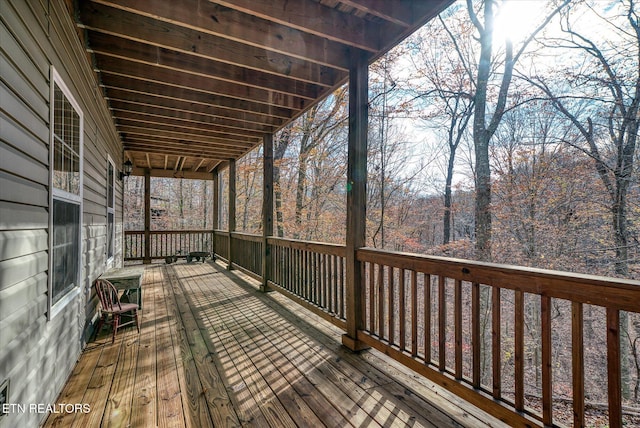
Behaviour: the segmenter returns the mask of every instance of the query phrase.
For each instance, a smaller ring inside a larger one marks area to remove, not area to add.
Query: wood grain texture
[[[477,409],[464,409],[464,404],[449,397],[438,404],[438,394],[412,380],[409,371],[402,375],[390,360],[377,352],[369,358],[350,353],[340,344],[341,330],[313,315],[278,293],[264,294],[257,291],[259,283],[248,284],[239,278],[245,275],[225,271],[219,264],[178,262],[171,265],[152,265],[147,267],[144,281],[145,307],[143,314],[143,331],[139,337],[135,328],[123,329],[112,347],[108,330],[82,356],[60,400],[92,400],[92,415],[77,414],[73,420],[50,418],[44,426],[117,426],[142,426],[137,423],[176,427],[245,426],[397,426],[436,427],[485,425]],[[451,417],[438,406],[453,412]]]

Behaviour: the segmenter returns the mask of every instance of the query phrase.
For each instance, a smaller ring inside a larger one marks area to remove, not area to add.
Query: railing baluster
[[[344,305],[345,294],[344,279],[345,275],[344,268],[345,268],[344,263],[344,257],[341,256],[338,258],[339,262],[339,290],[340,288],[339,294],[339,298],[340,318],[343,319],[345,318],[345,303]]]
[[[367,263],[369,274],[369,328],[369,332],[373,334],[375,331],[375,295],[375,264],[369,262]]]
[[[514,325],[514,345],[515,361],[514,374],[515,406],[516,410],[520,411],[524,411],[524,324],[524,293],[520,290],[515,290]]]
[[[395,339],[395,324],[394,309],[395,305],[394,298],[394,268],[391,266],[387,266],[388,270],[387,272],[388,292],[388,334],[389,344],[393,346]]]
[[[584,354],[583,331],[583,305],[578,302],[572,302],[572,368],[573,390],[573,427],[580,427],[585,426],[584,411]]]
[[[459,380],[462,379],[463,365],[462,340],[462,281],[458,279],[455,280],[454,299],[454,313],[455,335],[455,378]]]
[[[620,314],[619,310],[607,308],[606,312],[607,328],[607,358],[608,382],[609,427],[617,428],[622,426],[621,390],[620,335]]]
[[[416,357],[418,353],[418,332],[417,328],[418,326],[418,322],[417,313],[418,315],[417,306],[418,301],[417,294],[417,273],[415,270],[411,270],[411,353],[412,357]]]
[[[302,254],[304,265],[302,295],[300,296],[304,299],[308,299],[309,281],[310,266],[309,261],[309,252],[303,249]]]
[[[440,370],[444,371],[446,367],[446,306],[445,283],[445,277],[442,275],[438,275],[438,309],[439,335],[438,339],[439,345],[439,353],[438,357]]]
[[[312,302],[317,302],[319,294],[321,277],[320,272],[320,254],[315,252],[314,259],[314,273],[315,271],[314,280],[314,285],[312,298]]]
[[[424,302],[424,329],[423,333],[424,339],[424,361],[426,365],[431,363],[431,315],[431,275],[425,273],[423,278],[424,284],[423,288]]]
[[[471,316],[472,320],[471,324],[472,332],[472,384],[474,388],[479,389],[481,385],[481,352],[482,348],[481,335],[480,310],[480,284],[474,282],[472,285],[472,293],[471,300],[472,298]]]
[[[328,303],[329,281],[329,266],[327,254],[323,254],[322,259],[323,257],[323,291],[322,302],[321,307],[325,308],[328,306],[327,301]]]
[[[299,249],[294,249],[292,250],[293,256],[293,260],[294,264],[293,275],[294,276],[293,281],[293,286],[296,294],[299,295],[301,290],[300,285],[299,279],[300,275],[299,276],[300,270]]]
[[[399,346],[401,351],[405,351],[406,339],[406,328],[405,295],[405,269],[399,269],[399,308],[398,312],[399,318]]]
[[[501,289],[497,287],[493,287],[492,290],[492,374],[493,386],[492,391],[494,399],[499,399],[501,396],[501,364],[502,366],[501,354]]]
[[[553,398],[552,379],[552,354],[551,315],[551,298],[547,296],[541,296],[541,329],[542,351],[542,395],[543,417],[543,424],[549,427],[552,423],[552,402]]]
[[[380,339],[384,339],[384,322],[385,318],[384,311],[384,267],[382,264],[378,264],[378,319],[379,323],[378,328],[378,335]]]
[[[328,300],[326,305],[326,309],[330,312],[334,311],[333,310],[335,298],[334,300],[334,285],[335,283],[333,275],[334,270],[333,267],[333,262],[334,258],[332,255],[328,255],[328,276],[329,280],[328,285]]]

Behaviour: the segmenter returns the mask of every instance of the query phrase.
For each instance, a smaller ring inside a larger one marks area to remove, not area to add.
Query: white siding
[[[121,147],[107,107],[76,31],[75,25],[62,1],[16,0],[2,0],[0,28],[0,214],[0,382],[10,378],[10,403],[53,403],[62,389],[91,330],[89,323],[95,314],[96,302],[91,289],[92,281],[106,269],[106,175],[107,155],[114,159],[117,169],[122,158]],[[49,99],[51,66],[54,66],[84,113],[84,190],[82,240],[82,285],[76,298],[51,320],[47,319],[48,234],[49,210]],[[23,414],[11,414],[0,420],[0,427],[36,427],[46,416],[27,412]],[[116,180],[116,229],[115,256],[116,264],[122,264],[122,183]]]

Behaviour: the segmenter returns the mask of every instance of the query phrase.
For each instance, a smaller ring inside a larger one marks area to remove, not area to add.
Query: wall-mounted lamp
[[[128,160],[123,164],[122,169],[123,169],[120,173],[120,181],[121,179],[122,181],[125,176],[127,177],[131,175],[133,167],[133,165],[130,159],[126,159]]]

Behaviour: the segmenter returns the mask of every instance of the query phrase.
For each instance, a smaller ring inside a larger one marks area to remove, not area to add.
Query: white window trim
[[[82,242],[83,208],[84,142],[84,118],[82,110],[54,66],[51,66],[50,84],[49,113],[49,190],[49,212],[48,225],[49,229],[48,256],[48,283],[47,316],[48,320],[52,320],[71,302],[79,295],[82,289],[81,285],[82,277],[82,260],[84,255]],[[54,199],[77,203],[79,207],[79,220],[80,228],[78,236],[79,243],[78,272],[75,286],[53,304],[53,259],[52,255],[53,243],[53,203]],[[79,167],[80,171],[79,190],[79,196],[53,187],[54,143],[54,89],[56,84],[75,110],[79,117]]]
[[[111,233],[112,247],[113,253],[109,258],[108,251],[109,244],[108,239],[108,235],[105,245],[105,250],[107,269],[112,267],[115,257],[115,245],[116,243],[115,238],[116,234],[115,231],[116,227],[115,206],[116,200],[115,193],[116,177],[117,171],[113,160],[110,155],[107,155],[107,167],[106,176],[108,181],[108,170],[110,164],[113,171],[112,182],[111,184],[113,189],[112,199],[111,203],[113,207],[109,207],[108,190],[109,183],[107,181],[106,202],[106,218],[107,234],[108,232],[108,214],[112,212],[114,223]]]

